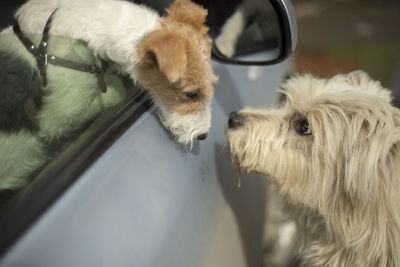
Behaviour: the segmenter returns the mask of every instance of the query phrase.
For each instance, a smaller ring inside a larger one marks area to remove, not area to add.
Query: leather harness
[[[48,19],[45,25],[43,32],[43,36],[41,41],[37,47],[23,34],[17,21],[13,26],[13,30],[27,50],[29,52],[35,57],[37,65],[40,73],[42,84],[45,88],[47,84],[47,65],[50,64],[79,71],[91,73],[95,74],[97,77],[97,82],[100,89],[104,94],[107,90],[106,84],[104,80],[104,74],[108,66],[108,62],[100,59],[101,67],[95,65],[91,65],[74,62],[66,59],[60,58],[54,55],[50,55],[47,53],[47,49],[49,38],[50,25],[56,11],[55,9]]]

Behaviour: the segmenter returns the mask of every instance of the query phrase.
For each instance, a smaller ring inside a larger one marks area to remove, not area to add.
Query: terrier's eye
[[[187,98],[192,99],[196,98],[198,96],[198,92],[186,92],[185,95]]]
[[[309,125],[309,122],[305,119],[304,119],[297,121],[295,124],[295,128],[296,132],[300,135],[310,135],[312,134],[311,129]]]

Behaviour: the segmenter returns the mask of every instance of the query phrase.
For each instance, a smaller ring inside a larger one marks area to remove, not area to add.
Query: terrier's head
[[[366,203],[372,199],[380,198],[390,184],[399,186],[399,181],[393,182],[393,170],[399,170],[398,148],[400,137],[400,111],[390,104],[390,92],[382,87],[379,82],[371,80],[365,73],[359,71],[344,75],[338,75],[328,80],[315,78],[310,75],[298,76],[292,78],[282,85],[281,93],[285,96],[286,102],[275,108],[245,108],[238,112],[231,113],[228,125],[227,134],[232,157],[241,168],[266,174],[280,186],[282,192],[297,202],[324,213],[338,207],[355,206],[354,199]]]
[[[152,32],[139,46],[139,55],[141,59],[138,70],[138,76],[141,82],[149,91],[161,112],[160,116],[162,124],[175,135],[178,142],[185,144],[191,143],[194,138],[205,139],[211,124],[211,99],[213,95],[213,85],[218,79],[213,72],[210,59],[211,55],[211,44],[207,34],[208,28],[203,24],[207,15],[206,10],[188,0],[176,0],[171,7],[167,9],[168,16],[162,19],[161,28]]]

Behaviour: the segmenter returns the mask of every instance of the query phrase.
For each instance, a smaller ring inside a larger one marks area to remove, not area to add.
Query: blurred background
[[[310,72],[323,77],[329,77],[333,75],[358,69],[368,72],[371,77],[380,81],[386,87],[391,89],[395,97],[394,104],[400,107],[400,0],[292,0],[296,13],[298,25],[298,44],[294,57],[295,69],[300,72]]]

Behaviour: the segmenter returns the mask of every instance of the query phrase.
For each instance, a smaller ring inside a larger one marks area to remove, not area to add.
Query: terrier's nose
[[[205,140],[207,138],[208,134],[209,133],[202,133],[204,134],[200,134],[197,138],[199,140]]]
[[[236,112],[231,112],[229,117],[228,126],[230,128],[235,128],[239,127],[243,125],[243,121],[241,116]]]

